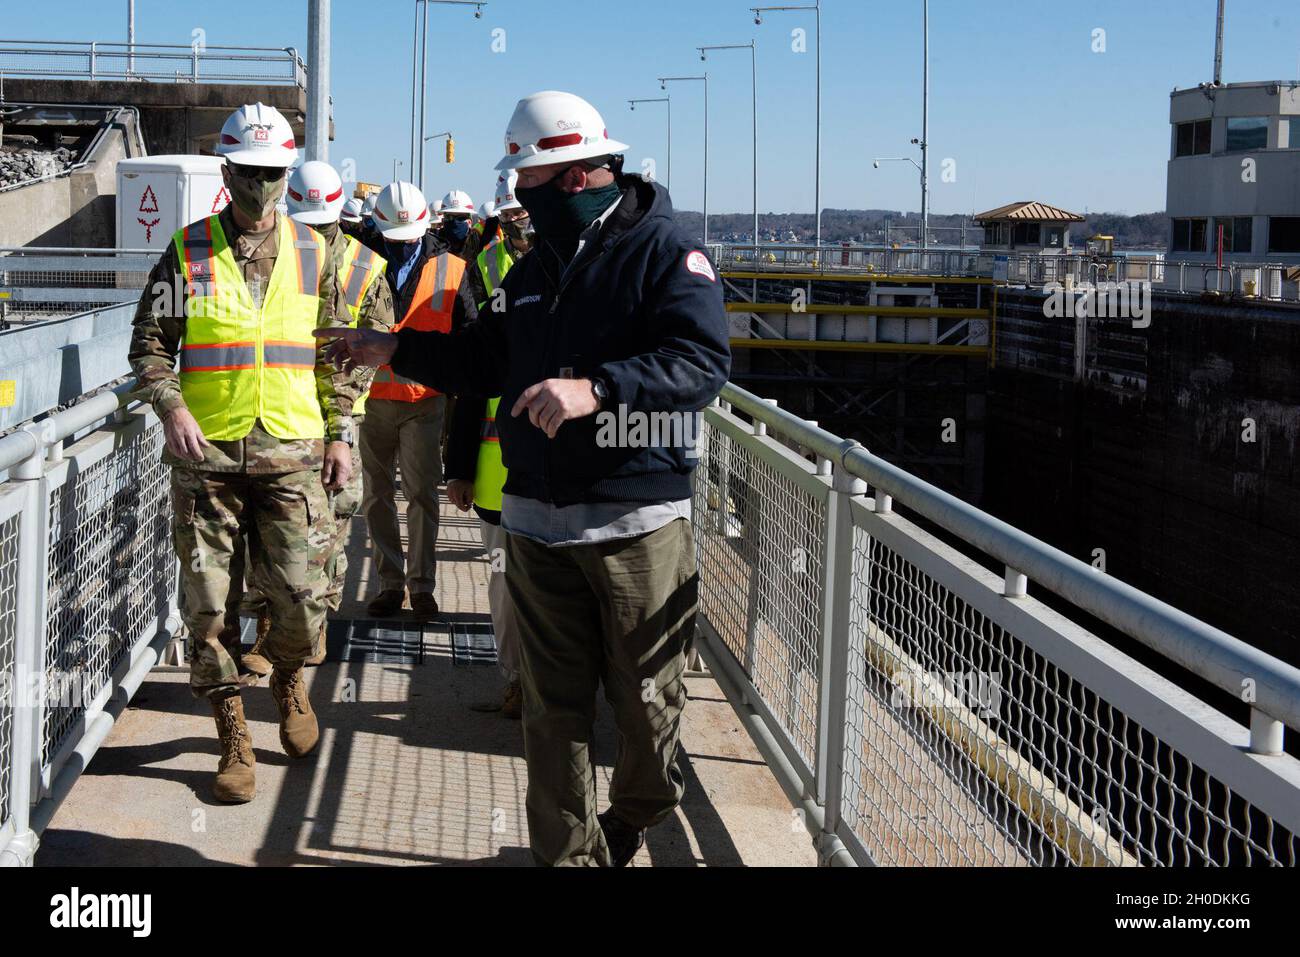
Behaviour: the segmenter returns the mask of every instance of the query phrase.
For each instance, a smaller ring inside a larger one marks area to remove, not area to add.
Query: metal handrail
[[[305,64],[294,47],[265,47],[213,46],[193,44],[132,44],[110,41],[0,40],[0,56],[81,56],[87,58],[87,69],[64,69],[21,66],[0,71],[9,76],[89,76],[93,79],[104,77],[145,80],[204,81],[256,80],[266,83],[291,83],[305,89]],[[199,67],[203,61],[229,63],[284,62],[286,58],[290,66],[289,75],[281,76],[241,72],[201,74]],[[151,61],[181,61],[190,64],[187,71],[152,72],[140,66]],[[129,66],[109,71],[101,69],[99,58],[126,60]]]
[[[131,401],[130,394],[137,384],[132,380],[106,390],[37,422],[25,425],[0,438],[0,472],[12,469],[17,477],[22,466],[33,461],[46,446],[64,439],[106,418]]]
[[[728,382],[720,397],[767,427],[866,482],[1000,562],[1066,598],[1082,610],[1115,627],[1238,699],[1247,687],[1253,690],[1252,708],[1300,730],[1300,669],[1291,665],[1122,582],[988,514],[870,453],[853,440],[844,440]]]

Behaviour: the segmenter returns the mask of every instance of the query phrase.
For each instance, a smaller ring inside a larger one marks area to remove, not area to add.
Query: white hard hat
[[[431,207],[435,213],[440,215],[444,208],[444,203],[443,199],[436,199]]]
[[[493,217],[496,212],[496,207],[495,202],[490,199],[481,204],[478,210],[478,216],[480,220],[485,221]]]
[[[343,185],[339,175],[330,164],[320,161],[308,161],[292,171],[288,181],[287,200],[290,216],[297,221],[309,225],[325,224],[337,221],[344,206]]]
[[[521,204],[515,195],[515,191],[518,175],[513,169],[503,173],[498,179],[495,190],[495,210],[497,214],[508,210],[522,208]]]
[[[216,153],[232,163],[252,166],[287,168],[297,161],[296,147],[293,131],[285,117],[276,109],[259,102],[241,107],[229,116],[223,125],[216,147]]]
[[[495,166],[497,170],[520,169],[555,163],[574,162],[626,151],[629,147],[625,144],[609,139],[604,122],[597,110],[585,100],[572,94],[555,91],[542,91],[519,100],[509,123],[505,137],[506,156]]]
[[[400,181],[389,184],[379,194],[373,214],[374,224],[386,240],[407,240],[421,237],[428,229],[430,218],[425,197],[415,185],[408,182]]]
[[[347,200],[344,204],[339,218],[344,222],[357,223],[361,222],[364,211],[364,206],[362,200],[354,197]]]
[[[444,196],[441,202],[442,206],[439,211],[443,216],[457,214],[472,216],[475,212],[475,207],[471,198],[466,192],[459,190],[452,190]]]
[[[363,217],[372,217],[376,206],[378,193],[370,193],[363,203],[361,212]]]

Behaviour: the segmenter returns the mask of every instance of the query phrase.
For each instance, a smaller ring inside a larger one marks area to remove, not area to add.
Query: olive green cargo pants
[[[515,606],[520,632],[523,727],[528,778],[526,807],[532,852],[539,864],[609,866],[610,855],[597,818],[595,778],[590,753],[598,684],[613,710],[620,740],[610,787],[610,806],[621,819],[636,827],[651,827],[672,813],[683,795],[683,777],[676,765],[680,718],[687,697],[682,675],[692,643],[699,591],[691,523],[677,519],[659,529],[633,538],[552,548],[520,536],[510,534],[506,550],[506,584]]]

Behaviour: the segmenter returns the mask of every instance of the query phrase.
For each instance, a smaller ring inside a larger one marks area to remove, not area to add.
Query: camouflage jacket
[[[169,244],[152,271],[136,311],[128,360],[139,383],[135,395],[151,404],[160,418],[184,405],[176,363],[185,334],[184,280],[174,247]],[[229,441],[211,441],[202,463],[183,460],[164,449],[163,462],[168,465],[205,471],[274,474],[321,467],[325,441],[320,439],[283,440],[270,435],[258,420],[245,438]],[[324,340],[318,345],[315,372],[316,390],[328,441],[339,439],[352,432],[351,411],[359,392],[351,375],[338,371],[324,358]],[[219,214],[220,223],[247,284],[266,288],[278,253],[279,212],[274,226],[264,238],[250,237],[236,225],[230,205]],[[349,325],[350,319],[334,268],[321,270],[319,327]]]

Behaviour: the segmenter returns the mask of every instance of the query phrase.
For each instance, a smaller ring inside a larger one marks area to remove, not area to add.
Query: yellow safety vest
[[[503,463],[496,423],[496,418],[500,396],[488,400],[483,417],[474,482],[474,502],[482,509],[499,512],[502,507],[503,489],[508,473]],[[481,251],[477,259],[477,265],[483,275],[489,298],[514,263],[503,237],[499,236]]]
[[[482,249],[477,259],[477,264],[483,277],[485,288],[490,295],[500,284],[513,263],[506,241],[499,236]]]
[[[285,440],[323,438],[326,430],[315,379],[316,345],[312,332],[318,322],[320,277],[329,260],[325,239],[287,216],[278,216],[278,254],[259,310],[254,302],[216,215],[187,226],[174,235],[173,242],[186,283],[186,328],[180,356],[180,377],[183,399],[208,440],[229,441],[244,438],[258,419],[269,434]]]
[[[382,277],[386,269],[386,260],[378,255],[351,236],[344,234],[345,248],[338,270],[339,283],[352,319],[351,326],[356,327],[360,321],[361,308],[366,296],[376,280]],[[354,405],[352,414],[357,417],[364,414],[366,400],[369,394],[368,388],[358,399]]]

